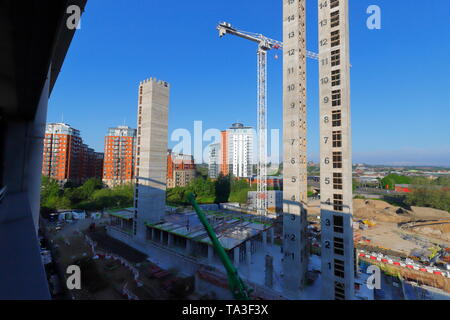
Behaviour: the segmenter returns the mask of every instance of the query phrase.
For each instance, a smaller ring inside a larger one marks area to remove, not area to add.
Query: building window
[[[331,52],[331,66],[339,66],[340,64],[340,49],[332,51]]]
[[[343,184],[342,173],[333,173],[333,188],[336,190],[342,190],[343,188]]]
[[[339,9],[338,11],[332,12],[331,15],[331,26],[332,28],[335,27],[339,26]]]
[[[340,131],[333,131],[333,148],[338,148],[342,147],[342,132]]]
[[[339,86],[341,83],[341,76],[339,68],[338,70],[336,70],[332,71],[331,75],[332,81],[332,86]]]
[[[332,9],[338,6],[339,6],[339,0],[330,0],[330,8]]]
[[[345,284],[336,281],[335,284],[335,300],[345,300]]]
[[[341,89],[332,91],[332,107],[341,106]]]
[[[344,261],[337,259],[335,259],[334,262],[334,270],[335,276],[342,278],[346,277],[345,276],[345,266]]]
[[[342,233],[344,232],[343,225],[343,217],[341,216],[335,215],[333,216],[334,232],[338,233]]]
[[[332,114],[332,123],[333,127],[340,127],[341,125],[341,111],[339,110],[337,111],[333,111]]]
[[[342,168],[342,164],[343,160],[342,159],[342,152],[333,152],[333,167],[334,169],[338,169]]]
[[[334,253],[338,255],[344,256],[344,241],[343,239],[338,237],[334,237]]]
[[[339,30],[337,30],[332,32],[331,33],[331,47],[339,46],[340,44],[340,34]]]
[[[339,194],[334,194],[333,198],[333,202],[334,210],[337,211],[343,211],[343,195]]]

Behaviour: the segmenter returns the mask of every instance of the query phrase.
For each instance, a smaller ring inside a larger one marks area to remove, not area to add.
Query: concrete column
[[[168,247],[171,247],[173,244],[173,236],[174,238],[173,234],[169,233],[168,234]]]
[[[248,266],[252,265],[251,264],[251,255],[252,257],[251,248],[251,240],[248,240],[246,243],[246,261]]]
[[[189,255],[191,254],[192,250],[192,244],[191,240],[187,239],[186,240],[186,254]]]
[[[240,258],[240,248],[238,247],[237,246],[234,250],[234,264],[236,268],[239,266]]]
[[[265,285],[270,288],[274,287],[273,286],[273,257],[268,255],[266,255],[265,262]]]
[[[274,246],[275,236],[274,232],[274,228],[272,227],[270,230],[270,242],[271,246]]]
[[[164,231],[160,230],[160,243],[163,244],[164,244]]]
[[[214,248],[212,246],[208,246],[208,262],[211,266],[213,264],[214,252]]]
[[[263,249],[266,250],[267,246],[267,231],[263,231],[262,235],[263,241],[262,240],[263,244]]]
[[[150,230],[150,240],[154,241],[155,237],[155,231],[152,227]]]

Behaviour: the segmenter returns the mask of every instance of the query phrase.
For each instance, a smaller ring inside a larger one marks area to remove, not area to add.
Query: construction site
[[[306,50],[306,0],[283,0],[283,41],[274,40],[260,34],[237,30],[228,22],[219,23],[217,29],[220,37],[230,35],[254,42],[257,50],[257,127],[258,147],[256,206],[254,215],[234,210],[222,204],[198,206],[194,194],[188,195],[191,206],[175,208],[166,206],[166,183],[170,93],[171,87],[168,82],[152,78],[141,81],[138,90],[138,107],[134,207],[108,213],[104,228],[76,230],[64,237],[54,238],[54,244],[65,252],[68,264],[78,261],[82,264],[96,264],[91,269],[106,270],[108,274],[97,283],[105,283],[92,298],[110,298],[114,296],[130,299],[252,299],[369,300],[377,298],[375,292],[366,286],[368,275],[359,268],[362,263],[381,265],[386,274],[411,280],[448,292],[450,275],[438,259],[448,259],[447,220],[442,213],[434,212],[425,219],[419,208],[409,211],[372,201],[353,200],[352,173],[348,0],[319,1],[319,53]],[[283,212],[279,220],[269,217],[267,182],[267,52],[280,49],[283,55],[283,143],[284,147],[283,190]],[[306,58],[319,61],[320,137],[321,149],[320,201],[308,202],[307,165]],[[424,233],[435,239],[419,244],[414,235]],[[68,253],[73,247],[79,247],[74,254]],[[428,255],[430,262],[426,265],[423,257]],[[415,252],[416,260],[409,261]],[[388,287],[397,287],[391,281]]]

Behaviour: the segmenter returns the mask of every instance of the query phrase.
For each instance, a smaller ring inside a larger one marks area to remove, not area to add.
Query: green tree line
[[[381,180],[383,187],[393,190],[395,188],[395,184],[407,184],[411,185],[412,192],[406,195],[405,203],[410,206],[428,207],[443,210],[450,212],[450,177],[439,177],[438,179],[432,180],[425,177],[416,177],[402,176],[394,174],[390,174]]]
[[[256,191],[256,185],[250,185],[247,181],[233,178],[231,175],[229,176],[220,175],[218,179],[214,181],[206,177],[199,177],[195,179],[186,187],[177,187],[167,190],[167,203],[174,205],[189,205],[187,197],[191,192],[196,193],[198,202],[204,204],[217,203],[236,202],[243,204],[247,203],[248,191]]]
[[[41,211],[48,212],[65,209],[98,210],[129,207],[133,206],[134,193],[134,189],[132,184],[120,186],[113,188],[106,188],[103,184],[101,180],[95,179],[89,179],[83,185],[77,186],[67,182],[62,188],[56,180],[44,176],[42,179],[41,190]]]

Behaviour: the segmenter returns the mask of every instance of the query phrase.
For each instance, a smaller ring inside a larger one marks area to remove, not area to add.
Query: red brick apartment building
[[[186,155],[174,153],[169,149],[167,159],[167,188],[184,187],[188,185],[196,176],[196,166],[192,155]]]
[[[222,131],[221,134],[221,144],[220,169],[220,173],[226,176],[230,173],[230,170],[228,160],[229,155],[228,154],[228,131]]]
[[[74,183],[82,183],[90,178],[101,178],[102,167],[103,163],[98,159],[103,159],[103,154],[96,152],[83,143],[79,130],[73,128],[69,125],[63,123],[47,124],[44,142],[42,174],[63,183],[70,181]]]
[[[103,182],[110,187],[112,187],[129,183],[132,183],[135,175],[135,160],[136,138],[136,130],[126,126],[121,126],[109,129],[108,134],[105,138],[105,153],[103,169]]]

